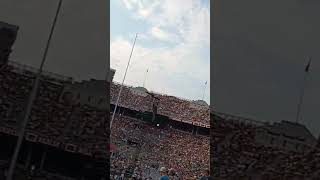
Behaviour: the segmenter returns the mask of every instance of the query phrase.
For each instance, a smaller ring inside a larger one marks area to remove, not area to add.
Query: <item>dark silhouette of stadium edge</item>
[[[33,79],[30,81],[25,81],[31,88],[30,98],[26,99],[29,103],[23,103],[27,107],[18,114],[14,114],[21,124],[17,124],[13,127],[9,128],[1,124],[0,136],[2,141],[4,141],[8,148],[2,148],[2,150],[6,149],[6,154],[8,149],[13,150],[13,154],[10,162],[9,169],[6,176],[7,180],[15,179],[17,174],[21,174],[21,163],[22,158],[26,160],[25,168],[29,167],[30,161],[34,158],[38,158],[40,165],[39,170],[42,170],[44,165],[45,161],[52,161],[52,157],[62,157],[66,155],[57,153],[55,148],[64,150],[63,153],[72,153],[65,158],[65,160],[79,161],[78,165],[87,165],[84,163],[79,163],[85,160],[89,166],[95,166],[82,170],[84,171],[78,174],[87,174],[84,176],[91,176],[90,179],[94,179],[93,176],[102,176],[107,177],[106,174],[102,175],[102,171],[106,172],[109,169],[105,169],[108,162],[107,156],[100,157],[94,152],[98,149],[88,150],[81,149],[78,146],[71,143],[67,143],[63,141],[64,143],[56,142],[62,140],[66,134],[61,134],[60,137],[54,140],[39,136],[38,132],[25,131],[31,117],[30,114],[35,105],[34,105],[33,101],[39,97],[37,95],[39,88],[41,92],[44,84],[53,80],[54,79],[64,84],[72,83],[72,78],[61,78],[51,73],[47,73],[42,71],[53,34],[55,25],[62,5],[62,0],[59,0],[59,2],[44,53],[40,67],[41,68],[26,68],[27,66],[19,64],[9,60],[10,53],[17,36],[18,26],[11,25],[0,21],[0,73],[12,73],[18,70],[19,73],[16,74],[19,78],[24,76]],[[105,145],[101,150],[105,152],[108,148],[106,142]],[[42,156],[35,157],[35,154],[42,152],[43,150]],[[18,136],[15,149],[13,146],[15,139]],[[75,104],[72,111],[79,109]],[[105,122],[109,122],[109,116],[107,116]],[[23,119],[20,113],[25,114]],[[21,71],[26,75],[20,75]],[[80,155],[75,155],[74,153],[82,154]],[[39,142],[41,146],[39,150]],[[11,156],[11,152],[7,155]],[[99,167],[103,169],[98,170]],[[95,172],[92,171],[96,168]],[[30,93],[26,93],[27,96]],[[1,119],[2,122],[5,119]]]
[[[21,145],[21,149],[17,157],[17,162],[13,178],[18,180],[20,175],[26,178],[29,166],[37,165],[36,175],[54,177],[61,179],[66,179],[66,177],[74,177],[78,179],[82,176],[88,179],[95,179],[99,176],[107,177],[108,171],[107,167],[109,157],[105,154],[109,152],[107,132],[102,135],[102,126],[96,127],[93,132],[88,132],[86,128],[81,128],[75,129],[73,124],[77,122],[87,126],[97,123],[109,122],[109,103],[105,106],[107,110],[107,117],[105,109],[96,109],[92,106],[80,105],[70,97],[75,95],[68,92],[68,86],[72,87],[78,84],[70,78],[48,72],[43,71],[40,78],[39,87],[35,102],[32,107],[32,113],[29,119],[26,132]],[[0,72],[1,82],[1,91],[0,109],[0,139],[1,143],[6,145],[1,147],[0,156],[0,179],[5,179],[3,172],[8,166],[14,149],[14,145],[18,135],[21,133],[21,126],[26,100],[25,95],[29,94],[38,71],[38,69],[30,67],[11,61],[0,59],[7,63],[2,64]],[[0,23],[0,43],[5,42],[7,31],[2,31],[3,23]],[[85,123],[82,119],[83,112],[92,119]],[[106,83],[104,79],[102,92],[105,98],[105,90],[110,82]],[[59,128],[56,123],[61,123],[62,119],[65,126]],[[96,114],[103,119],[96,119]],[[46,118],[41,113],[46,112]],[[84,136],[90,134],[89,138]],[[50,121],[55,124],[49,124]],[[63,116],[59,116],[62,112]],[[102,138],[104,142],[100,142]]]
[[[49,37],[48,38],[43,56],[40,66],[40,67],[35,80],[33,86],[31,93],[29,97],[25,112],[24,117],[22,124],[21,131],[18,138],[17,143],[8,172],[7,179],[5,180],[12,180],[12,178],[14,171],[21,146],[24,136],[26,126],[28,122],[28,120],[34,101],[38,87],[39,79],[41,75],[47,56],[48,51],[50,46],[50,44],[54,31],[55,27],[59,14],[62,4],[62,0],[59,0],[56,11],[50,31]]]

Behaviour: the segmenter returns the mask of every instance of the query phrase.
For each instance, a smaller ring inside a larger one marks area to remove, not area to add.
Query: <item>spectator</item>
[[[161,174],[160,180],[169,180],[168,172],[166,168],[165,167],[161,167],[160,170],[160,176]]]

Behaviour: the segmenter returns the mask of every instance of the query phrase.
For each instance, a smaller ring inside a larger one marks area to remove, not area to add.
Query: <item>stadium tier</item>
[[[212,114],[211,141],[212,154],[211,155],[211,163],[215,165],[211,169],[214,178],[227,180],[236,179],[274,180],[281,179],[288,179],[310,180],[319,178],[320,156],[320,151],[318,143],[305,126],[300,124],[287,121],[282,121],[279,123],[258,123],[247,119],[234,116],[228,116],[217,112]]]
[[[156,93],[151,92],[158,100],[158,107],[157,114],[169,117],[169,118],[177,121],[195,125],[208,128],[210,127],[210,119],[209,112],[210,114],[209,106],[205,102],[197,101],[192,101],[172,96]],[[138,111],[147,112],[152,111],[152,103],[153,99],[146,89],[141,87],[136,87],[124,86],[122,90],[121,96],[119,100],[119,106]],[[117,83],[112,83],[110,91],[110,103],[115,105],[121,85]]]

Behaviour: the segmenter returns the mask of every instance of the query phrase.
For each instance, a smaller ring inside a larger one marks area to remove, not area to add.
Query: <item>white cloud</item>
[[[177,40],[177,38],[175,34],[171,33],[160,28],[161,27],[154,26],[154,28],[153,26],[148,34],[150,35],[156,39],[161,41],[176,42]]]
[[[151,34],[159,39],[163,39],[166,40],[170,38],[168,33],[163,31],[161,28],[157,27],[153,27],[151,30]]]
[[[131,2],[124,6],[131,11],[134,18],[144,21],[151,26],[149,31],[139,35],[126,81],[128,83],[135,86],[142,85],[147,68],[150,68],[147,79],[146,87],[158,91],[169,94],[187,97],[193,99],[201,99],[205,81],[208,81],[206,93],[206,99],[209,104],[210,93],[208,87],[210,87],[210,66],[209,57],[204,57],[203,50],[210,47],[210,11],[208,7],[202,7],[199,0],[171,0],[155,1],[149,0],[145,1],[141,0],[123,0],[124,4]],[[129,41],[122,37],[116,37],[111,43],[111,66],[117,70],[115,77],[115,81],[121,81],[129,56],[132,44],[131,39]],[[143,46],[140,42],[147,39],[155,42],[174,42],[175,46],[168,48],[151,48],[147,46]]]
[[[173,35],[180,37],[185,41],[189,41],[191,43],[204,43],[209,46],[210,38],[210,11],[209,7],[203,7],[199,0],[172,0],[154,1],[150,0],[146,1],[138,0],[130,4],[135,7],[128,10],[131,10],[134,16],[152,24],[151,30],[149,31],[157,30],[157,28],[162,27],[166,29],[173,29],[171,33]]]
[[[123,2],[127,9],[131,10],[133,7],[133,5],[132,5],[134,1],[130,0],[123,0]]]
[[[124,0],[122,1],[128,10],[130,10],[134,11],[135,14],[133,15],[137,18],[148,18],[154,11],[154,9],[158,7],[161,2],[162,1],[153,1],[147,0],[149,1],[137,0]]]

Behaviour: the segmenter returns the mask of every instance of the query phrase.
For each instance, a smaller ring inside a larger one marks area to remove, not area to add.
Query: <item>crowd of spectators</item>
[[[116,119],[112,130],[112,134],[111,138],[116,146],[118,151],[114,154],[111,165],[115,176],[131,176],[136,179],[147,178],[158,173],[156,169],[163,165],[171,169],[171,174],[177,174],[180,178],[184,178],[194,176],[200,176],[202,171],[209,166],[209,137],[206,137],[176,130],[170,127],[160,128],[143,122],[137,119],[130,118],[123,116]],[[29,119],[27,127],[27,133],[31,133],[39,137],[65,144],[72,144],[79,148],[87,149],[92,155],[107,159],[109,154],[107,146],[109,137],[105,123],[107,119],[106,111],[101,109],[82,104],[75,104],[71,102],[62,94],[64,86],[71,82],[53,78],[48,76],[42,76],[39,85],[36,97]],[[0,100],[0,125],[6,127],[18,130],[24,115],[24,110],[35,79],[35,73],[28,70],[18,69],[12,65],[7,65],[0,70],[0,91],[1,95]],[[158,112],[173,119],[194,122],[209,123],[209,110],[205,108],[201,109],[190,106],[192,102],[169,96],[161,95],[154,95],[160,99],[158,107]],[[149,94],[145,96],[135,93],[129,87],[124,87],[122,93],[120,100],[120,106],[139,111],[151,111],[153,99]],[[112,83],[111,90],[111,103],[116,101],[117,94],[120,86]]]
[[[200,123],[204,125],[209,125],[210,123],[209,110],[209,106],[192,106],[196,102],[183,99],[177,97],[159,94],[154,94],[154,98],[159,99],[158,105],[158,109],[157,113],[161,115],[167,116],[173,120],[182,121],[190,123]],[[151,94],[145,93],[135,93],[135,88],[123,85],[121,95],[119,101],[119,106],[126,107],[126,108],[138,111],[147,111],[152,112],[152,106],[153,98]],[[111,84],[110,92],[111,104],[116,104],[117,99],[121,86],[122,85],[115,83]]]
[[[105,129],[104,124],[107,116],[105,110],[92,107],[87,105],[73,104],[62,98],[61,98],[64,85],[70,82],[53,79],[49,77],[43,76],[40,81],[36,98],[34,102],[27,126],[27,131],[45,138],[54,140],[58,140],[62,143],[69,143],[85,147],[89,147],[94,151],[96,149],[107,157],[106,146],[107,148],[108,135]],[[30,94],[35,76],[35,74],[29,71],[16,70],[15,67],[8,66],[0,71],[0,79],[1,83],[0,88],[1,93],[0,102],[0,110],[1,124],[16,129],[23,118],[23,111],[28,100],[28,94]]]
[[[153,98],[148,94],[144,94],[144,96],[141,95],[136,93],[135,94],[131,87],[127,86],[123,86],[120,99],[119,100],[119,106],[138,111],[147,111],[152,112],[152,106]],[[115,83],[111,83],[110,90],[110,103],[112,104],[116,104],[116,102],[121,86],[121,85]]]
[[[41,76],[35,100],[31,111],[26,129],[26,134],[34,134],[37,138],[45,139],[50,142],[58,142],[57,148],[66,148],[66,144],[73,146],[75,152],[85,153],[85,155],[90,155],[95,158],[109,160],[109,155],[108,148],[109,134],[106,130],[105,124],[108,116],[105,109],[100,109],[82,104],[74,104],[61,94],[65,85],[71,82],[46,76]],[[0,70],[0,126],[15,130],[17,134],[24,116],[24,112],[35,78],[35,73],[15,66],[7,65]]]
[[[113,176],[124,176],[135,177],[136,179],[155,178],[159,168],[163,166],[171,170],[171,172],[175,172],[176,176],[182,179],[198,177],[202,174],[203,170],[209,167],[209,137],[197,135],[177,130],[170,127],[159,127],[140,120],[122,115],[120,116],[116,116],[112,129],[111,137],[112,143],[116,144],[119,148],[111,160]]]
[[[111,178],[116,179],[123,177],[128,177],[136,179],[145,179],[154,177],[159,173],[158,169],[163,166],[168,168],[173,176],[183,179],[199,177],[204,169],[209,167],[209,137],[202,136],[176,130],[170,127],[158,127],[139,120],[125,116],[116,116],[111,135],[112,143],[118,147],[111,160]],[[263,146],[255,143],[254,139],[256,126],[236,121],[213,118],[211,129],[211,145],[214,150],[210,160],[214,165],[212,169],[214,177],[225,179],[243,178],[268,179],[315,179],[320,177],[320,150],[315,148],[306,153],[301,153]],[[40,82],[37,94],[29,119],[26,132],[31,132],[36,135],[64,143],[74,144],[80,148],[86,149],[96,156],[108,159],[109,152],[107,152],[108,136],[105,124],[107,118],[106,111],[88,105],[72,104],[62,97],[64,85],[70,82],[43,76]],[[35,78],[35,74],[27,70],[17,70],[14,66],[6,65],[0,69],[0,125],[6,127],[17,129],[23,118],[23,112]],[[197,108],[190,105],[194,102],[170,96],[157,94],[155,95],[159,100],[158,113],[176,120],[181,120],[193,123],[209,124],[209,107]],[[133,91],[131,87],[124,86],[118,105],[137,111],[152,111],[152,104],[154,100],[150,94],[142,95]],[[121,85],[111,83],[111,103],[115,103]]]
[[[309,151],[304,153],[291,151],[262,145],[255,142],[255,125],[248,124],[237,121],[233,121],[225,120],[216,116],[213,119],[213,123],[211,136],[215,149],[211,157],[213,164],[216,164],[212,168],[213,173],[215,178],[226,179],[268,179],[272,180],[283,179],[300,179],[298,180],[307,179],[315,179],[319,178],[320,156],[320,150],[315,147]]]

